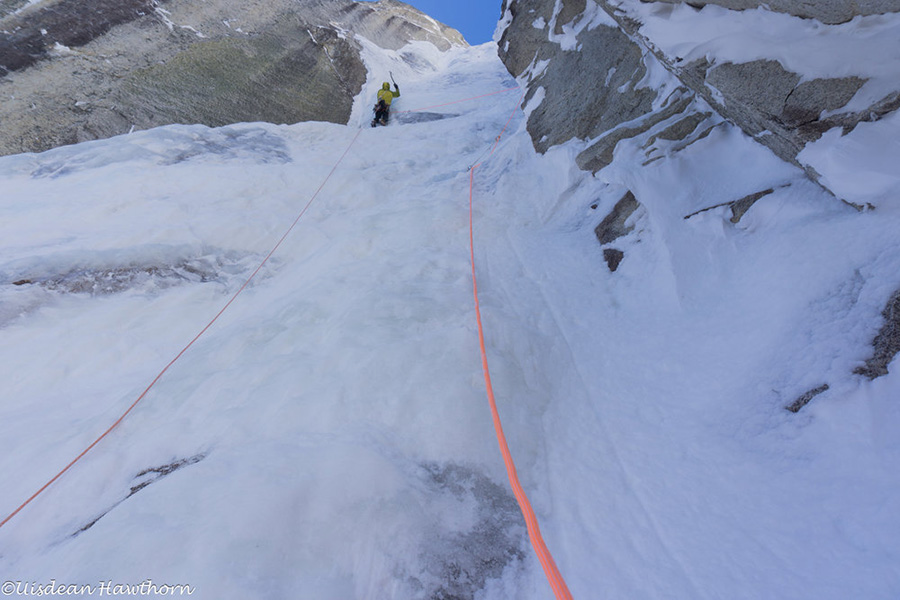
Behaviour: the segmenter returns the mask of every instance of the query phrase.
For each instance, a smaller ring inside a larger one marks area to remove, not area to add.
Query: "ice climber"
[[[389,82],[384,82],[377,95],[378,100],[374,108],[375,112],[375,117],[370,126],[375,127],[379,124],[387,126],[389,117],[391,104],[393,99],[400,96],[399,86],[394,82],[395,91],[391,91]]]

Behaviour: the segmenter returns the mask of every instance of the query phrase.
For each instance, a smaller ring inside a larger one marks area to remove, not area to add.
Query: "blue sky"
[[[471,45],[477,45],[491,40],[496,25],[501,15],[502,0],[402,0],[413,6],[437,20],[459,30]]]

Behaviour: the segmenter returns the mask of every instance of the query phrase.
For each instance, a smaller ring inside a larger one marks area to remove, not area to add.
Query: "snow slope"
[[[468,252],[468,169],[488,151],[520,96],[517,91],[396,116],[389,128],[367,128],[369,103],[388,69],[402,85],[395,111],[421,108],[513,87],[491,44],[443,53],[418,43],[395,53],[368,50],[370,77],[348,127],[321,123],[164,128],[0,161],[0,315],[3,386],[0,396],[0,511],[10,513],[105,430],[236,292],[285,231],[359,132],[345,159],[272,259],[216,323],[180,358],[117,429],[0,530],[0,580],[23,584],[80,584],[119,583],[188,584],[199,598],[383,599],[388,598],[549,598],[550,594],[505,480],[485,398],[477,344]],[[477,266],[493,379],[511,448],[550,549],[576,598],[893,598],[900,594],[900,451],[897,371],[871,382],[851,373],[867,358],[885,301],[900,285],[900,211],[895,203],[857,214],[732,128],[723,127],[686,150],[641,168],[637,148],[622,148],[598,178],[574,168],[577,142],[537,156],[518,111],[496,153],[477,171],[474,197]],[[609,273],[592,230],[628,187],[642,202],[618,272]],[[733,226],[725,207],[683,216],[769,186],[776,187]],[[795,416],[783,406],[824,381],[831,387]]]

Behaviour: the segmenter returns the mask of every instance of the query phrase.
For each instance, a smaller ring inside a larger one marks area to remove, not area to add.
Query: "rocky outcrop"
[[[764,225],[746,215],[764,214],[753,206],[772,201],[782,187],[806,183],[769,181],[756,189],[742,188],[731,197],[689,198],[690,207],[675,224],[673,205],[661,205],[660,198],[640,198],[641,167],[672,156],[715,133],[721,139],[738,129],[785,161],[800,168],[826,191],[833,184],[842,186],[831,193],[860,209],[873,207],[868,198],[895,205],[900,189],[897,158],[882,161],[896,139],[897,111],[900,106],[900,69],[889,57],[897,56],[900,16],[871,16],[900,12],[900,0],[823,1],[773,0],[506,0],[498,51],[509,72],[526,87],[527,130],[538,153],[571,141],[577,166],[596,175],[604,184],[627,189],[594,230],[609,271],[630,269],[627,255],[640,240],[634,225],[645,222],[676,238],[689,234],[685,221],[718,208],[717,225],[749,231]],[[870,358],[854,372],[871,379],[884,375],[900,349],[900,291],[887,302]],[[805,392],[783,405],[793,413],[830,389],[828,382],[811,380]],[[659,169],[679,169],[677,159]],[[879,183],[864,190],[867,179]]]
[[[499,54],[513,77],[528,77],[528,93],[524,102],[529,103],[540,90],[544,98],[529,117],[527,125],[536,149],[541,152],[572,139],[591,139],[601,137],[626,123],[632,122],[651,113],[660,93],[656,88],[636,86],[648,72],[641,48],[635,44],[616,26],[601,25],[577,36],[578,51],[565,51],[552,38],[556,32],[585,11],[586,0],[565,0],[559,14],[553,15],[555,3],[542,0],[511,0],[504,5],[512,17],[499,42]],[[583,168],[595,169],[595,155],[581,160]],[[588,86],[583,82],[596,82]]]
[[[573,139],[588,140],[592,142],[575,160],[580,168],[596,172],[611,164],[616,146],[620,141],[646,135],[647,160],[652,161],[659,141],[689,143],[705,136],[716,122],[709,107],[698,101],[695,93],[672,76],[663,85],[655,86],[645,84],[652,71],[657,80],[661,67],[613,19],[597,19],[599,8],[594,0],[564,0],[559,4],[542,0],[507,0],[504,9],[508,23],[499,42],[499,53],[511,74],[527,82],[526,105],[534,101],[537,93],[543,96],[530,114],[527,126],[536,150],[542,152]]]
[[[276,0],[240,2],[229,0],[76,0],[46,0],[23,8],[14,0],[3,0],[3,10],[9,12],[0,22],[0,154],[41,151],[58,146],[174,123],[220,125],[241,122],[291,123],[310,119],[344,123],[348,121],[354,100],[367,78],[357,34],[386,49],[397,49],[414,40],[429,41],[442,50],[466,43],[461,35],[400,1],[358,2],[350,0]]]
[[[817,396],[829,390],[830,386],[827,384],[823,384],[806,392],[800,396],[793,402],[784,408],[789,411],[795,413],[799,412],[799,411]]]
[[[685,216],[685,220],[707,211],[723,207],[727,207],[731,209],[732,215],[730,219],[730,223],[737,224],[750,208],[759,200],[775,191],[772,187],[745,196],[737,200],[718,204],[703,208]]]
[[[595,229],[595,234],[603,249],[604,259],[611,272],[615,272],[624,257],[624,251],[609,245],[620,238],[629,234],[634,230],[634,225],[628,221],[641,205],[630,190],[618,201],[612,210]]]
[[[529,103],[539,92],[544,98],[530,113],[528,126],[535,148],[541,152],[572,139],[590,141],[590,146],[577,159],[579,167],[595,172],[610,164],[616,147],[621,140],[657,136],[660,126],[668,129],[667,135],[695,135],[708,132],[709,122],[698,132],[697,127],[711,111],[735,124],[784,160],[803,168],[812,179],[823,185],[821,173],[798,158],[807,145],[818,140],[828,130],[838,128],[844,135],[863,122],[876,122],[900,108],[900,84],[894,81],[878,82],[875,100],[861,104],[856,95],[870,80],[864,75],[816,76],[790,70],[777,59],[758,58],[740,62],[701,52],[703,59],[686,60],[671,49],[700,42],[660,44],[652,38],[655,30],[644,25],[652,17],[664,23],[668,17],[662,8],[655,13],[639,0],[505,0],[504,9],[506,27],[501,37],[499,53],[511,74],[526,81]],[[900,0],[874,0],[856,3],[836,2],[813,3],[787,0],[764,4],[755,0],[709,0],[732,10],[759,8],[838,24],[856,16],[900,11]],[[658,0],[657,5],[684,4],[675,0]],[[696,8],[708,2],[689,2]],[[873,64],[884,57],[872,55]]]
[[[857,368],[855,373],[874,379],[888,373],[888,367],[900,350],[900,290],[897,290],[889,300],[882,314],[884,323],[872,343],[874,354],[866,361],[865,366]]]
[[[700,95],[720,114],[740,127],[783,159],[804,169],[813,180],[821,183],[819,175],[814,168],[799,161],[798,156],[808,143],[816,141],[827,131],[837,127],[848,133],[861,122],[878,121],[900,107],[900,91],[892,93],[862,110],[842,111],[866,81],[858,77],[824,78],[802,81],[800,75],[787,70],[774,60],[757,60],[745,63],[725,63],[714,65],[701,61],[676,69],[678,76]]]
[[[659,93],[650,87],[638,88],[633,84],[643,79],[646,71],[639,48],[629,44],[622,31],[609,27],[599,27],[583,39],[581,51],[563,53],[533,79],[528,93],[532,96],[538,88],[545,91],[544,99],[528,119],[528,130],[535,142],[535,148],[540,152],[573,138],[586,139],[595,138],[621,125],[650,113]],[[603,86],[580,85],[572,87],[571,82],[581,78],[588,81],[605,81]],[[545,45],[539,51],[535,60],[552,60]]]
[[[383,48],[397,50],[411,41],[427,41],[444,52],[454,46],[467,46],[463,36],[457,31],[437,21],[406,3],[396,0],[378,0],[374,2],[365,2],[342,0],[306,0],[303,14],[308,14],[311,21],[323,24],[331,23],[368,39]]]

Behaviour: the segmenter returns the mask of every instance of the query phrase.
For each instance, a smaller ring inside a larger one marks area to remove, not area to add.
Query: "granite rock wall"
[[[46,0],[23,7],[15,0],[2,0],[0,19],[0,155],[41,151],[62,145],[113,136],[135,130],[176,123],[218,126],[239,122],[291,123],[312,120],[346,123],[367,75],[357,34],[386,49],[397,49],[413,40],[429,41],[442,50],[466,44],[461,34],[397,0],[358,2],[350,0],[205,0]]]

